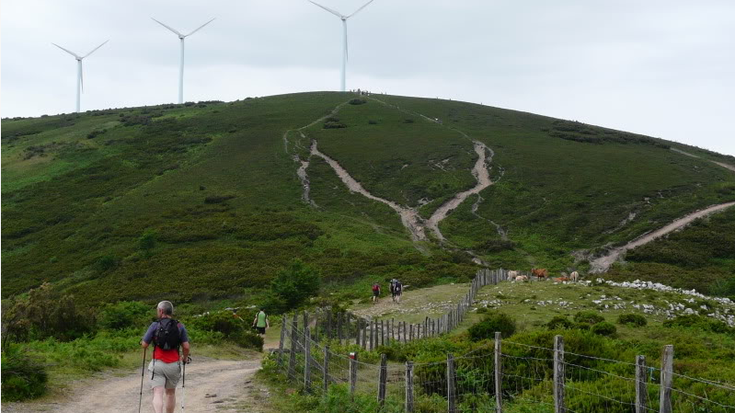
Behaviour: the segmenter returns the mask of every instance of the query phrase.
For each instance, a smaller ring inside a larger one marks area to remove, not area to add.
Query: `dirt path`
[[[204,412],[261,412],[262,402],[258,401],[258,396],[267,390],[255,388],[251,381],[255,372],[260,369],[260,359],[242,360],[221,360],[201,358],[187,366],[186,379],[185,412],[189,413]],[[73,387],[68,396],[63,400],[51,402],[12,403],[3,403],[3,412],[20,413],[43,412],[72,413],[137,413],[141,378],[140,369],[120,377],[111,377],[107,374],[95,379],[88,379]],[[143,412],[152,412],[150,389],[144,385],[143,402]],[[177,412],[181,410],[181,382],[177,394]]]
[[[657,230],[641,236],[621,247],[614,249],[607,254],[592,261],[591,264],[590,273],[601,273],[607,271],[611,265],[619,259],[623,253],[629,250],[643,245],[669,233],[684,227],[695,220],[724,210],[730,207],[735,206],[735,202],[730,202],[712,206],[705,209],[694,212],[676,220],[665,226]]]
[[[376,196],[365,190],[363,186],[357,181],[337,162],[328,156],[319,151],[316,140],[313,140],[311,148],[311,154],[320,157],[328,163],[349,190],[360,194],[372,200],[383,203],[391,208],[398,213],[404,226],[408,229],[414,241],[422,241],[426,240],[425,232],[419,214],[415,209],[402,206],[396,203]]]
[[[478,141],[474,141],[474,149],[478,156],[478,158],[472,170],[473,175],[477,181],[476,186],[466,191],[461,192],[457,194],[451,199],[438,208],[427,221],[427,226],[435,235],[439,240],[444,241],[445,239],[439,228],[439,223],[446,218],[449,213],[456,208],[468,197],[474,194],[478,194],[494,183],[490,180],[489,166],[495,153],[483,143]]]

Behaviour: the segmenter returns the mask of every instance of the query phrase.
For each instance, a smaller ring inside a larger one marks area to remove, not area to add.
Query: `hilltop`
[[[699,209],[735,200],[735,173],[722,166],[735,164],[733,158],[660,139],[531,114],[460,102],[381,95],[364,97],[339,93],[304,93],[228,102],[207,102],[105,110],[28,119],[5,119],[2,126],[3,298],[19,294],[46,281],[93,304],[105,301],[170,299],[192,301],[257,299],[259,292],[294,257],[316,266],[330,288],[398,276],[416,288],[445,280],[468,280],[476,271],[475,261],[508,268],[548,267],[554,272],[587,269],[587,259]],[[709,275],[698,282],[700,290],[728,282],[735,272],[732,209],[627,254],[635,264],[613,268],[613,275],[640,278],[641,273],[662,282],[685,280],[704,263]],[[694,251],[680,260],[671,251]],[[335,174],[336,166],[353,181]],[[719,247],[706,248],[715,239]]]

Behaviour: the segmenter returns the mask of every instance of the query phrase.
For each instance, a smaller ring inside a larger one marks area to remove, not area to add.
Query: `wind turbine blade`
[[[183,36],[181,33],[167,25],[151,17],[151,19],[158,23],[169,30],[176,34],[178,36]]]
[[[319,4],[311,0],[307,0],[311,3],[341,18],[342,19],[347,17],[344,16],[338,12],[329,8]]]
[[[348,16],[346,17],[349,18],[355,15],[365,8],[371,3],[375,0],[370,0],[365,4],[354,12]]]
[[[64,51],[70,54],[76,58],[79,59],[81,59],[82,58],[73,52],[58,45],[54,43],[51,43],[54,45]]]
[[[80,77],[81,91],[83,94],[84,90],[83,73],[83,64],[81,60],[80,61]]]
[[[199,27],[193,31],[183,37],[187,37],[190,36],[204,27],[210,23],[217,18],[214,18]]]
[[[100,48],[108,42],[110,41],[108,40],[107,40],[85,55],[81,58],[85,58],[90,55],[94,52]]]

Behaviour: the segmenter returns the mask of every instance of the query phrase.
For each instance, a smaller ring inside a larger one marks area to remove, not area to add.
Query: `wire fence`
[[[673,346],[665,346],[659,367],[647,366],[643,356],[638,356],[634,363],[565,352],[563,336],[556,336],[554,349],[502,340],[498,332],[492,346],[482,347],[458,357],[449,354],[446,359],[432,362],[389,363],[386,356],[368,352],[335,353],[329,347],[312,339],[309,325],[299,324],[299,317],[291,318],[276,356],[280,371],[307,394],[326,396],[329,386],[345,386],[354,398],[358,395],[374,397],[375,402],[384,409],[409,412],[446,411],[451,413],[519,411],[548,412],[686,412],[735,412],[735,392],[732,384],[685,376],[673,372]],[[363,355],[370,361],[360,360]]]
[[[275,355],[280,371],[306,393],[324,397],[332,386],[341,386],[348,390],[354,403],[371,399],[381,411],[428,412],[446,411],[450,413],[469,412],[586,412],[735,413],[735,384],[688,376],[675,372],[673,346],[665,346],[657,366],[648,365],[644,356],[637,356],[635,360],[624,361],[565,351],[563,336],[555,336],[553,348],[504,340],[497,332],[492,344],[455,357],[451,353],[444,359],[427,362],[388,362],[386,355],[378,354],[376,350],[387,350],[392,343],[417,340],[444,334],[456,327],[470,308],[479,288],[515,277],[515,272],[500,270],[480,270],[457,307],[437,318],[427,318],[423,323],[411,324],[389,320],[367,319],[345,311],[329,307],[283,317],[279,349]],[[340,349],[342,353],[331,350],[330,344]]]

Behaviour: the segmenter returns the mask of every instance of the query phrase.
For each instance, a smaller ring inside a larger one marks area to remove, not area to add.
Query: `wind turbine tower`
[[[77,74],[76,97],[76,113],[80,112],[80,95],[83,90],[83,66],[82,61],[109,41],[109,39],[101,44],[85,55],[81,56],[52,42],[52,44],[64,51],[75,57],[77,61]]]
[[[153,20],[172,32],[177,35],[180,40],[180,57],[179,80],[178,101],[179,105],[183,103],[183,85],[184,63],[184,48],[185,38],[192,35],[210,23],[214,20],[214,18],[210,20],[191,32],[187,34],[183,34],[167,25],[153,18],[151,19]]]
[[[342,92],[346,91],[346,69],[348,57],[348,48],[347,25],[347,20],[361,11],[375,0],[369,1],[350,15],[344,15],[334,10],[319,4],[311,0],[308,1],[313,4],[340,18],[342,22],[343,30],[343,55],[341,75],[341,90]]]

